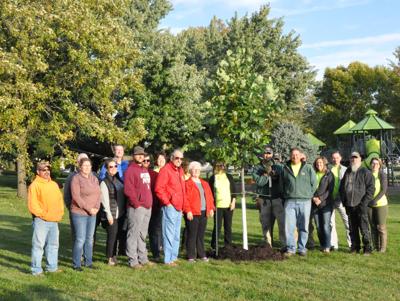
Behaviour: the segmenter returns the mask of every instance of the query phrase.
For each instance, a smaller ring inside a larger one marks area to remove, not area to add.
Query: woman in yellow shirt
[[[382,253],[386,251],[387,241],[387,233],[386,220],[388,213],[388,200],[386,195],[387,187],[387,178],[386,174],[382,171],[382,161],[378,158],[373,158],[370,163],[370,167],[375,181],[375,192],[372,200],[369,205],[369,209],[368,211],[371,230],[372,237],[374,244],[376,250]]]

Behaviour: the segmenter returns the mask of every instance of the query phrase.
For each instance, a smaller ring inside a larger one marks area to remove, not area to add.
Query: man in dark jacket
[[[364,252],[365,255],[369,255],[372,251],[370,234],[369,230],[368,213],[368,203],[372,200],[375,188],[375,186],[372,174],[367,168],[361,166],[361,155],[357,152],[353,152],[351,155],[351,165],[346,171],[340,185],[340,196],[349,218],[350,233],[351,239],[351,252],[356,253],[360,252],[360,231],[362,236]]]
[[[126,253],[128,257],[129,266],[135,268],[140,268],[144,265],[153,265],[148,260],[146,244],[146,238],[148,231],[148,227],[151,215],[152,202],[151,181],[150,176],[147,169],[140,165],[143,163],[145,153],[143,148],[139,146],[134,147],[133,160],[130,164],[125,174],[124,192],[128,200],[127,217],[128,224]]]
[[[285,202],[284,206],[285,214],[286,254],[284,255],[290,256],[296,253],[296,243],[295,234],[296,226],[298,231],[298,252],[300,256],[306,256],[306,246],[308,238],[308,231],[311,208],[311,199],[313,196],[317,186],[316,175],[311,165],[301,161],[302,155],[301,151],[297,148],[292,148],[290,154],[292,159],[284,165],[279,181],[281,193]]]
[[[282,165],[274,161],[273,156],[273,150],[269,146],[265,147],[263,157],[260,164],[255,167],[252,176],[256,184],[256,192],[258,195],[258,200],[261,202],[260,207],[260,222],[262,227],[263,237],[266,242],[269,246],[272,246],[273,238],[273,227],[276,219],[278,223],[280,241],[283,248],[286,244],[284,218],[284,210],[279,188],[279,176],[282,169]]]

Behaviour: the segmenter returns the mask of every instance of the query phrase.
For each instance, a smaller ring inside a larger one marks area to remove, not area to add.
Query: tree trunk
[[[244,167],[242,167],[241,172],[241,176],[242,196],[241,204],[242,210],[242,217],[243,237],[243,249],[248,250],[248,245],[247,226],[246,207],[246,199],[245,184],[244,175],[245,177],[244,171]]]
[[[17,193],[18,197],[25,199],[27,199],[27,194],[26,175],[26,164],[24,156],[20,154],[17,158],[17,182],[18,180]]]
[[[19,144],[17,148],[18,155],[17,156],[17,183],[18,181],[17,188],[17,196],[26,200],[28,195],[27,190],[27,186],[26,181],[27,175],[26,168],[27,164],[26,159],[27,161],[27,136],[26,132],[20,134]]]

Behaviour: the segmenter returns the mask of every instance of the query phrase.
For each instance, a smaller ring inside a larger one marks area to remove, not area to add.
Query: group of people
[[[59,241],[58,222],[62,219],[64,212],[64,203],[69,213],[72,241],[72,266],[75,271],[81,271],[85,268],[93,269],[93,247],[96,237],[96,228],[100,223],[105,229],[107,234],[106,243],[106,251],[107,263],[112,266],[118,263],[117,258],[118,254],[127,255],[129,267],[139,269],[146,265],[151,266],[155,262],[149,261],[146,243],[149,234],[149,245],[154,259],[159,262],[162,249],[164,264],[176,267],[179,250],[182,214],[185,221],[185,243],[188,262],[208,261],[204,244],[204,238],[208,217],[214,217],[215,223],[212,245],[215,249],[217,234],[220,235],[222,220],[224,224],[224,241],[226,245],[231,244],[232,213],[235,207],[235,186],[232,176],[226,173],[224,164],[220,161],[216,165],[214,174],[208,182],[200,178],[201,163],[194,161],[187,165],[188,176],[182,167],[183,153],[180,149],[173,150],[168,163],[165,154],[161,153],[156,156],[154,168],[151,168],[151,158],[142,147],[136,146],[133,151],[131,162],[123,160],[124,150],[122,145],[113,146],[114,158],[106,159],[98,175],[92,170],[92,162],[85,153],[78,154],[76,171],[70,174],[64,185],[64,200],[57,183],[51,179],[51,167],[49,162],[42,161],[37,164],[36,177],[29,187],[28,206],[33,218],[32,259],[31,270],[33,275],[43,275],[42,260],[44,252],[47,261],[46,270],[50,272],[58,272],[58,251]]]
[[[378,158],[373,158],[370,163],[371,169],[364,167],[359,152],[351,153],[350,164],[347,168],[341,164],[341,155],[337,150],[331,154],[331,166],[325,157],[321,156],[317,157],[312,165],[306,162],[306,157],[299,148],[293,148],[290,152],[290,161],[282,163],[279,154],[274,154],[272,149],[266,146],[260,164],[253,169],[253,178],[256,184],[257,202],[260,213],[260,220],[264,239],[267,244],[272,246],[273,228],[276,219],[279,229],[279,239],[285,256],[293,256],[296,252],[301,256],[306,256],[307,248],[314,248],[313,232],[315,223],[320,244],[320,250],[325,253],[338,249],[338,240],[335,221],[335,211],[339,212],[345,227],[348,247],[352,253],[360,253],[362,240],[363,254],[368,255],[375,249],[380,252],[386,252],[387,240],[386,220],[388,212],[388,202],[386,194],[387,186],[387,179],[382,167],[382,161]]]
[[[164,264],[176,267],[179,250],[182,215],[185,222],[185,243],[188,262],[208,261],[204,244],[204,239],[208,218],[215,218],[211,244],[212,249],[216,249],[223,224],[224,228],[224,246],[232,244],[232,218],[236,200],[236,187],[232,176],[226,172],[226,165],[222,162],[216,162],[213,174],[208,182],[201,178],[201,163],[194,161],[187,165],[187,172],[182,168],[183,152],[177,148],[172,153],[168,163],[163,153],[156,156],[153,169],[150,155],[139,145],[134,148],[131,162],[123,160],[124,150],[123,145],[114,145],[114,158],[106,159],[98,175],[92,169],[92,162],[85,153],[77,156],[77,168],[67,179],[64,186],[64,199],[57,183],[51,179],[51,170],[49,162],[42,161],[37,164],[37,176],[29,187],[28,206],[33,218],[32,257],[31,272],[35,275],[41,275],[43,271],[41,262],[44,252],[47,260],[46,271],[58,272],[58,252],[59,240],[58,223],[64,215],[64,201],[69,213],[73,244],[72,253],[73,270],[82,271],[82,267],[93,268],[93,246],[95,239],[96,227],[100,224],[107,230],[106,251],[107,263],[112,266],[117,264],[117,254],[127,255],[129,267],[137,269],[155,264],[148,257],[146,239],[148,234],[150,249],[155,260],[159,261],[162,249]],[[307,163],[305,156],[299,148],[292,148],[289,162],[282,163],[278,154],[274,154],[270,147],[266,147],[260,164],[254,168],[253,177],[256,183],[263,236],[267,244],[272,246],[274,221],[278,222],[280,243],[287,257],[297,253],[302,256],[306,255],[308,241],[312,241],[312,219],[315,223],[322,251],[327,253],[339,247],[334,221],[335,209],[341,214],[349,238],[348,242],[351,252],[361,252],[360,233],[362,237],[364,254],[371,254],[373,247],[382,252],[386,250],[387,183],[380,159],[371,160],[371,171],[361,165],[361,155],[356,152],[352,152],[350,167],[341,166],[341,157],[337,151],[332,154],[332,166],[328,168],[328,161],[323,157],[318,157],[312,165]]]

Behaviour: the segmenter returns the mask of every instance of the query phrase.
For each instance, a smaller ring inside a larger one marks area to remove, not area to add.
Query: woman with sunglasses
[[[388,200],[386,195],[387,187],[387,178],[386,174],[382,171],[382,161],[378,158],[371,159],[370,167],[374,178],[375,184],[375,191],[373,196],[373,200],[370,202],[368,210],[369,219],[371,230],[372,238],[374,245],[375,249],[379,252],[383,253],[386,251],[387,243],[387,235],[386,220],[388,213]]]
[[[222,162],[217,162],[214,168],[214,172],[209,181],[210,186],[214,196],[216,208],[216,213],[214,216],[214,225],[211,243],[212,249],[216,249],[216,241],[220,237],[222,222],[224,226],[224,245],[227,246],[231,245],[232,241],[232,223],[233,211],[235,208],[236,199],[234,195],[236,192],[235,184],[232,175],[226,173],[225,164]]]
[[[119,249],[123,243],[122,241],[125,236],[123,234],[123,226],[126,208],[126,201],[124,193],[124,187],[118,173],[117,164],[114,159],[106,159],[105,164],[106,172],[103,180],[100,184],[100,187],[102,194],[101,202],[103,211],[103,216],[105,216],[105,228],[107,233],[106,246],[106,256],[108,260],[108,265],[113,266],[117,264],[117,258],[116,260],[118,240],[119,242]]]
[[[95,230],[97,213],[100,207],[100,203],[101,193],[97,177],[93,175],[91,162],[89,158],[82,158],[79,162],[79,173],[74,176],[71,183],[71,191],[72,195],[71,212],[72,221],[74,225],[75,233],[75,237],[73,249],[73,268],[77,271],[82,271],[81,264],[82,250],[85,258],[85,266],[92,269],[93,243],[93,237]]]

